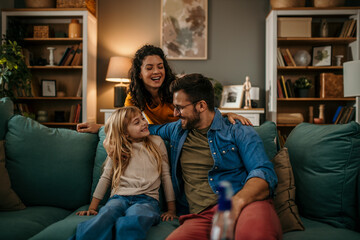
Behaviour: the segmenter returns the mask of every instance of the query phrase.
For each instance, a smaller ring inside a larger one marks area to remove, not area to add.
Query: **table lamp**
[[[355,121],[359,123],[360,121],[359,111],[360,105],[360,60],[355,60],[357,61],[353,61],[345,62],[343,66],[344,72],[344,96],[347,97],[356,97],[356,112]]]
[[[106,76],[106,81],[115,82],[119,83],[115,85],[114,90],[114,107],[122,107],[124,104],[126,96],[126,89],[130,80],[128,76],[128,72],[131,67],[131,59],[127,57],[117,56],[115,56],[110,58],[110,59]]]

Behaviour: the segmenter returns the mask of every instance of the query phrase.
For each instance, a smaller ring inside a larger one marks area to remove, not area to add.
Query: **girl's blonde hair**
[[[132,144],[131,140],[127,136],[127,129],[130,122],[137,114],[142,114],[140,110],[136,107],[131,106],[119,108],[114,111],[106,122],[105,127],[105,131],[106,137],[104,141],[110,146],[113,152],[111,158],[113,163],[113,167],[112,188],[119,186],[120,177],[124,172],[128,166],[131,158],[132,152]],[[159,175],[161,172],[161,153],[159,147],[154,144],[148,137],[144,138],[145,147],[153,157],[151,160],[155,161],[158,167]]]

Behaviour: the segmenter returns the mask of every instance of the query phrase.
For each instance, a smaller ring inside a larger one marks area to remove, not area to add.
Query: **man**
[[[171,154],[172,181],[177,201],[177,208],[182,215],[179,220],[181,225],[167,239],[209,239],[211,230],[212,218],[217,209],[217,191],[220,181],[226,180],[231,183],[235,194],[232,198],[232,210],[236,219],[235,234],[235,239],[281,239],[282,235],[280,222],[274,209],[271,198],[277,184],[277,178],[272,165],[267,157],[261,140],[252,127],[238,123],[234,125],[222,117],[220,111],[214,109],[214,92],[211,82],[205,77],[200,74],[190,74],[176,80],[171,84],[170,89],[173,94],[174,116],[181,117],[178,121],[162,125],[150,125],[150,133],[158,135],[170,142]]]

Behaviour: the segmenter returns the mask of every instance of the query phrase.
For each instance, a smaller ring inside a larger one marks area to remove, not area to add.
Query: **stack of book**
[[[354,120],[356,110],[355,107],[351,106],[339,106],[336,111],[333,118],[332,122],[335,124],[343,124],[348,123]]]
[[[74,45],[66,49],[61,59],[58,64],[58,66],[81,66],[82,64],[82,49],[83,47],[81,42],[79,45]]]
[[[341,30],[339,37],[345,38],[348,37],[355,37],[356,35],[356,21],[355,19],[352,19],[345,21]]]
[[[296,66],[296,64],[288,48],[277,48],[277,62],[278,66],[282,67],[287,66]]]
[[[289,79],[285,80],[283,75],[281,75],[277,82],[277,86],[278,98],[295,98],[295,93],[293,84],[291,80]]]

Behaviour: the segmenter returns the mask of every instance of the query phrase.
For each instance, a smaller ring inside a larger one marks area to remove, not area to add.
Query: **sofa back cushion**
[[[341,125],[318,125],[303,123],[297,126],[288,137],[285,145],[288,149],[295,179],[297,202],[300,212],[304,217],[324,222],[332,225],[336,227],[343,227],[354,229],[356,224],[357,198],[357,178],[360,165],[360,125],[354,122]]]
[[[9,118],[13,115],[13,102],[9,99],[11,98],[1,98],[0,101],[0,140],[3,140],[5,136],[5,134],[7,130],[7,122]]]
[[[91,186],[93,166],[98,139],[97,135],[93,134],[79,133],[73,130],[49,128],[44,126],[29,118],[17,115],[15,115],[8,121],[8,131],[6,135],[5,149],[6,151],[6,166],[8,170],[13,188],[27,206],[36,205],[43,205],[60,207],[72,210],[90,202],[89,198]]]
[[[276,155],[278,151],[276,142],[277,136],[277,130],[276,125],[274,122],[266,121],[261,125],[257,127],[254,127],[255,131],[258,133],[263,142],[266,153],[269,159],[272,159]]]
[[[106,136],[104,131],[104,127],[101,127],[98,133],[99,141],[97,146],[95,160],[94,164],[92,181],[91,194],[92,195],[98,183],[100,177],[102,173],[103,164],[107,157],[107,154],[105,149],[103,146],[103,142]],[[104,205],[107,201],[110,195],[111,190],[109,188],[106,194],[101,202]]]

